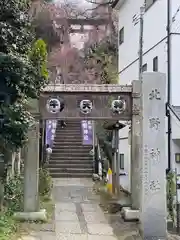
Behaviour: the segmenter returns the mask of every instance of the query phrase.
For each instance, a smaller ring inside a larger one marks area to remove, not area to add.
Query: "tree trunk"
[[[21,171],[21,149],[18,149],[16,153],[15,162],[15,174],[20,175]]]
[[[10,150],[5,149],[4,152],[4,157],[5,163],[7,167],[7,177],[6,175],[7,182],[13,175],[14,177],[14,165],[15,157],[15,153],[10,151]]]

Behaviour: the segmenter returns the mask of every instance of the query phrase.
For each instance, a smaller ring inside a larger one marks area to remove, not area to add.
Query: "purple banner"
[[[87,120],[83,120],[84,121],[81,121],[82,137],[82,141],[83,145],[93,145],[93,130],[92,121]]]
[[[46,120],[46,140],[45,144],[50,144],[48,145],[52,148],[54,140],[56,129],[57,124],[57,120]]]

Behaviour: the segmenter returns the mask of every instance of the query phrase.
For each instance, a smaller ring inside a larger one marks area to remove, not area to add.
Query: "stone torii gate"
[[[143,73],[142,81],[133,81],[131,85],[121,86],[123,85],[88,85],[82,84],[76,85],[70,84],[48,85],[42,92],[40,99],[40,117],[43,119],[77,119],[81,120],[85,119],[94,120],[119,120],[117,121],[131,120],[132,124],[131,141],[131,181],[132,209],[128,208],[124,209],[125,217],[130,218],[138,218],[140,222],[140,233],[144,239],[150,240],[167,239],[167,226],[166,219],[167,215],[166,204],[166,177],[165,172],[166,168],[165,143],[165,108],[166,80],[165,75],[161,73]],[[35,204],[38,188],[29,186],[27,181],[26,189],[31,189],[31,199]],[[37,166],[34,162],[34,171],[31,172],[31,178],[36,179]],[[32,159],[30,159],[31,165],[32,170]]]

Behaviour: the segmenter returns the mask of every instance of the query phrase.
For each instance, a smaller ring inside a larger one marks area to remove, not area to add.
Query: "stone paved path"
[[[121,219],[119,214],[104,214],[102,210],[99,206],[100,201],[99,196],[93,193],[93,184],[91,180],[85,179],[55,179],[54,184],[53,195],[55,203],[55,214],[54,227],[50,226],[50,229],[46,225],[45,229],[38,232],[32,232],[31,236],[26,236],[21,238],[21,240],[141,240],[141,239],[138,233],[137,226],[135,223],[126,223]],[[180,238],[174,235],[169,235],[168,240],[179,240]]]
[[[115,240],[117,239],[114,235],[112,227],[109,224],[103,212],[99,206],[99,197],[92,192],[92,181],[85,179],[62,179],[60,180],[55,180],[54,183],[54,194],[53,192],[55,203],[55,222],[56,240]]]
[[[55,223],[54,232],[43,231],[39,233],[32,233],[32,237],[36,238],[26,238],[23,240],[126,240],[139,239],[132,236],[137,234],[137,229],[132,227],[135,226],[130,224],[125,224],[120,218],[120,216],[112,216],[104,214],[102,209],[100,208],[99,203],[100,201],[99,196],[93,193],[93,182],[89,179],[55,179],[54,181],[53,196],[55,204]]]

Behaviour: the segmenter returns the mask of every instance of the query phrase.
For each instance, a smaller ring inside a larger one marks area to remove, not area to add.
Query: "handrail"
[[[97,148],[98,162],[98,174],[102,180],[103,174],[103,163],[102,158],[100,145],[98,137],[97,139]],[[100,167],[101,165],[101,169],[100,171]]]
[[[97,142],[98,154],[98,160],[101,160],[101,153],[99,141],[97,138]]]

